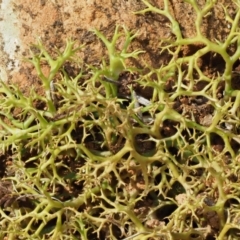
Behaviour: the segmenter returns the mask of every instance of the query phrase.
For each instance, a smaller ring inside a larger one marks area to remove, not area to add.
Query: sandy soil
[[[85,63],[98,63],[104,55],[104,49],[102,43],[97,39],[91,30],[95,28],[101,31],[108,36],[111,36],[116,24],[124,25],[133,32],[139,31],[139,35],[135,40],[131,47],[135,49],[139,48],[145,51],[137,61],[132,62],[133,65],[143,68],[148,64],[154,67],[158,67],[162,64],[168,61],[168,53],[159,53],[159,46],[160,40],[169,37],[172,33],[168,26],[169,22],[163,17],[156,14],[136,15],[134,12],[144,9],[145,5],[140,0],[117,0],[113,1],[109,0],[38,0],[34,1],[26,0],[14,0],[11,5],[13,9],[13,13],[17,19],[16,26],[19,31],[18,40],[19,44],[15,50],[15,56],[10,56],[2,50],[2,54],[4,54],[4,62],[6,65],[17,58],[20,60],[18,71],[14,71],[14,66],[7,71],[8,79],[24,87],[37,84],[36,78],[33,77],[33,71],[31,66],[20,59],[21,56],[29,56],[29,46],[34,43],[39,37],[50,50],[56,47],[63,47],[67,38],[71,38],[82,44],[87,44],[81,57]],[[233,15],[235,7],[233,3],[226,0],[221,0],[214,9],[212,15],[205,19],[202,28],[202,32],[211,39],[223,40],[230,31],[228,23],[224,17],[224,12],[221,3],[228,2],[228,9]],[[181,26],[183,36],[190,37],[195,35],[195,15],[193,10],[188,4],[178,0],[173,0],[168,2],[171,12]],[[222,63],[212,58],[206,60],[206,69],[222,67]],[[182,54],[188,55],[200,47],[196,45],[184,48]],[[163,0],[156,0],[151,2],[160,8],[163,7]],[[203,5],[205,1],[199,0],[199,6]]]

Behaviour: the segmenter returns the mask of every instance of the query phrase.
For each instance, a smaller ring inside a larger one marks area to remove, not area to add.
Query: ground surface
[[[148,65],[157,68],[163,64],[168,62],[169,56],[167,52],[159,53],[159,46],[161,39],[167,38],[172,34],[168,26],[169,22],[165,18],[155,14],[135,15],[134,12],[144,9],[145,5],[139,0],[117,0],[113,1],[107,0],[34,0],[19,0],[12,3],[13,8],[19,22],[18,23],[20,44],[16,49],[16,57],[22,56],[29,57],[29,47],[39,36],[50,51],[56,47],[59,48],[63,47],[67,38],[71,38],[75,40],[80,44],[86,44],[83,53],[79,56],[84,64],[89,64],[98,65],[105,54],[105,50],[102,43],[98,40],[91,30],[96,28],[102,32],[107,36],[111,37],[115,28],[116,24],[124,25],[133,32],[139,31],[139,34],[131,46],[131,49],[140,49],[145,51],[138,60],[131,60],[128,64],[143,69]],[[227,3],[230,15],[235,13],[235,7],[233,3],[226,0],[218,3],[214,9],[211,16],[205,19],[202,26],[202,31],[206,37],[212,40],[216,39],[220,41],[224,40],[230,31],[229,24],[225,18],[223,9],[221,3]],[[195,23],[195,17],[193,9],[188,6],[190,5],[179,0],[170,0],[169,6],[174,17],[179,23],[181,27],[183,36],[192,37],[196,34],[194,25]],[[17,84],[28,95],[29,86],[33,86],[40,94],[42,90],[41,84],[32,66],[24,62],[20,62],[18,73],[8,69],[8,81]],[[210,106],[201,99],[197,103],[196,99],[191,99],[186,97],[181,99],[175,108],[179,112],[183,113],[187,115],[193,113],[197,122],[207,126],[207,117],[213,112]],[[211,78],[217,72],[223,72],[224,68],[224,61],[217,55],[208,54],[202,58],[199,64],[205,75]],[[66,200],[72,195],[76,196],[83,186],[75,186],[70,189],[66,190],[59,188],[57,195],[62,196],[61,200]],[[8,198],[7,183],[1,182],[0,192],[5,196],[0,201],[1,206],[10,204]],[[1,177],[3,177],[7,171],[6,169],[11,165],[11,155],[5,155],[0,159],[5,167],[1,169]],[[180,55],[187,56],[193,53],[201,47],[199,44],[183,48]],[[142,143],[145,136],[140,136],[138,140],[140,146],[138,151],[147,151],[153,147],[151,142]],[[171,124],[166,123],[162,130],[163,136],[172,136],[174,128]],[[148,206],[152,203],[147,201],[136,206],[136,212],[141,210],[143,214],[148,211]],[[151,92],[142,89],[136,85],[135,89],[138,93],[147,98],[151,98]],[[224,148],[221,139],[216,138],[212,147],[219,151]],[[122,82],[125,86],[134,79],[134,76],[128,76],[123,73]],[[86,143],[89,148],[96,149],[100,147],[95,144],[93,139],[89,138]],[[68,66],[67,72],[75,76],[78,70],[75,66]],[[139,178],[136,183],[138,189],[144,189],[144,183],[143,179]],[[160,8],[164,5],[162,0],[154,0],[154,5]],[[72,164],[67,158],[63,160],[71,166],[72,170],[80,166]],[[148,224],[153,227],[156,224],[162,224],[159,222],[149,221]],[[122,145],[113,147],[112,151],[118,152]],[[240,89],[237,77],[235,83],[235,89]],[[6,53],[4,62],[12,61]],[[206,1],[198,0],[199,6],[203,5]],[[216,222],[210,223],[212,229]],[[234,68],[238,69],[238,62]],[[122,93],[127,94],[123,88]],[[171,82],[167,87],[171,88]],[[197,86],[200,90],[203,86]],[[130,184],[126,188],[132,188]],[[134,174],[133,169],[131,174]],[[221,95],[221,88],[219,92]]]
[[[132,62],[133,65],[143,68],[148,64],[157,68],[168,61],[167,53],[159,53],[159,42],[172,34],[167,19],[158,15],[149,13],[145,15],[135,15],[134,12],[144,9],[144,4],[138,0],[126,1],[118,0],[114,1],[106,0],[102,1],[98,0],[87,1],[83,0],[77,1],[71,0],[61,1],[41,0],[37,1],[23,0],[18,1],[12,1],[12,7],[18,21],[16,24],[19,31],[19,45],[15,47],[17,53],[16,57],[25,56],[29,56],[29,48],[30,44],[35,43],[37,38],[41,38],[43,42],[49,49],[64,46],[66,38],[71,38],[79,42],[80,44],[85,43],[86,45],[82,59],[86,63],[94,64],[99,63],[104,54],[103,46],[90,30],[95,28],[101,31],[108,36],[112,36],[116,24],[124,25],[133,32],[139,31],[139,35],[132,46],[132,48],[139,48],[145,51],[138,62]],[[210,40],[217,39],[220,41],[224,39],[230,31],[229,27],[229,23],[225,20],[224,13],[221,3],[227,3],[229,12],[233,16],[235,7],[232,2],[222,0],[218,2],[212,15],[205,20],[202,27],[202,31]],[[195,17],[193,9],[189,7],[189,4],[176,0],[169,1],[169,6],[173,15],[179,23],[184,37],[190,37],[196,34],[194,26],[195,22]],[[20,70],[15,74],[13,70],[8,72],[12,81],[16,82],[24,88],[27,86],[37,84],[36,80],[32,75],[32,71],[27,64],[21,61]],[[211,74],[217,70],[221,70],[223,63],[212,56],[206,56],[202,63],[203,67]],[[188,55],[192,53],[201,46],[196,45],[189,48],[183,49],[182,55]],[[163,7],[163,1],[159,0],[157,1],[151,1],[158,7]],[[5,54],[4,59],[5,64],[9,64],[12,59]],[[199,0],[199,6],[203,5],[205,1]]]
[[[157,68],[169,61],[169,54],[166,52],[160,52],[159,47],[161,39],[166,39],[172,34],[169,28],[169,23],[166,18],[156,14],[149,13],[145,15],[136,15],[134,12],[144,9],[145,5],[141,1],[137,0],[126,1],[120,0],[113,1],[107,0],[103,1],[99,0],[94,0],[90,1],[82,0],[76,1],[72,0],[62,1],[41,0],[33,2],[29,0],[12,1],[13,11],[18,20],[17,25],[20,34],[18,36],[20,44],[16,46],[15,57],[11,57],[4,52],[2,59],[5,65],[9,65],[16,58],[22,60],[18,64],[17,71],[14,71],[14,64],[7,74],[7,80],[13,83],[17,83],[20,88],[27,92],[30,86],[33,86],[38,92],[42,91],[40,82],[32,66],[21,59],[22,56],[29,57],[29,46],[35,43],[39,37],[51,52],[55,47],[60,48],[65,45],[65,40],[70,38],[77,41],[80,44],[87,44],[83,52],[79,57],[83,63],[89,64],[98,65],[106,53],[102,43],[98,40],[91,30],[95,28],[101,31],[107,36],[111,37],[116,25],[124,25],[134,33],[138,31],[139,35],[131,46],[130,50],[135,49],[140,49],[146,52],[137,59],[128,64],[143,69],[149,66]],[[227,4],[230,18],[234,15],[236,7],[233,2],[221,0],[216,5],[211,16],[204,20],[201,29],[205,36],[212,40],[216,39],[222,42],[230,32],[230,23],[226,21],[222,4]],[[183,37],[192,37],[196,35],[195,24],[195,15],[194,11],[189,4],[182,1],[174,0],[168,2],[171,12],[180,25],[182,31]],[[224,68],[224,61],[217,55],[206,54],[198,63],[206,76],[210,77],[219,72],[223,72]],[[182,49],[181,56],[188,56],[192,54],[202,47],[200,44],[187,46]],[[152,1],[156,7],[163,8],[163,0]],[[72,66],[68,66],[68,71],[75,75],[79,71]],[[144,96],[149,97],[152,95],[147,90],[143,92],[139,89],[140,93]],[[204,115],[209,115],[206,111],[202,116],[198,116],[199,121],[204,121]],[[237,77],[234,82],[235,88],[239,89]],[[200,7],[206,2],[203,0],[199,0],[198,3]],[[186,111],[192,111],[193,106],[190,105]],[[234,68],[238,69],[238,63]]]

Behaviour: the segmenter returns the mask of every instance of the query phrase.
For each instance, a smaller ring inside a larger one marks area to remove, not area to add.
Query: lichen
[[[169,21],[169,27],[173,35],[167,39],[161,39],[160,51],[167,51],[172,56],[168,63],[157,69],[150,67],[138,72],[137,84],[143,88],[151,88],[153,93],[146,105],[136,107],[137,95],[119,97],[117,89],[120,74],[124,71],[133,71],[124,61],[128,58],[137,58],[141,51],[128,52],[128,47],[137,36],[123,27],[123,34],[120,34],[118,25],[111,41],[96,29],[96,36],[105,44],[109,54],[100,67],[82,65],[78,75],[72,77],[65,71],[64,64],[70,62],[74,64],[79,62],[75,54],[85,46],[75,47],[74,41],[68,41],[63,52],[57,51],[54,57],[50,56],[43,43],[38,42],[29,60],[36,69],[46,95],[41,95],[32,88],[28,97],[16,86],[7,84],[2,82],[0,88],[0,131],[1,137],[0,150],[1,158],[10,156],[11,162],[7,169],[6,175],[0,184],[0,218],[1,238],[16,239],[193,239],[206,239],[208,235],[215,236],[219,239],[232,239],[239,235],[239,137],[239,106],[240,91],[232,87],[232,75],[233,67],[240,57],[239,19],[240,13],[238,2],[236,1],[237,11],[233,20],[229,18],[227,6],[223,6],[227,20],[231,25],[231,30],[224,42],[210,40],[200,32],[203,19],[209,15],[217,1],[207,1],[201,9],[195,0],[187,0],[196,13],[196,36],[192,38],[183,37],[180,26],[169,10],[168,1],[164,0],[164,9],[156,8],[146,0],[141,0],[147,7],[135,14],[145,14],[149,12],[165,16]],[[198,62],[209,52],[220,55],[225,63],[225,69],[208,77]],[[181,56],[182,47],[199,43],[201,47],[188,56]],[[115,45],[120,36],[126,38],[122,49],[118,50]],[[43,63],[49,67],[49,75],[45,76],[42,70]],[[229,46],[234,46],[236,50],[231,56],[228,52]],[[104,82],[104,77],[110,78],[113,82]],[[130,86],[130,92],[137,90]],[[144,116],[151,120],[146,122]]]

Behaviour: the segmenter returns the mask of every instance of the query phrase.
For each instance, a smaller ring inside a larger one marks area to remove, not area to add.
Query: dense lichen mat
[[[26,95],[19,87],[1,82],[0,89],[0,133],[1,137],[0,160],[5,164],[1,171],[0,194],[0,235],[2,239],[98,239],[236,239],[240,238],[239,148],[240,144],[239,127],[239,118],[240,92],[237,84],[238,74],[235,69],[239,63],[240,51],[239,21],[240,15],[239,1],[233,1],[236,5],[236,11],[233,16],[229,16],[227,6],[221,6],[224,10],[230,31],[226,39],[209,40],[201,31],[201,23],[210,16],[217,1],[206,1],[205,5],[199,6],[196,0],[184,1],[193,7],[196,17],[196,36],[189,38],[182,36],[180,26],[169,10],[167,0],[164,1],[164,7],[160,9],[143,0],[146,8],[135,14],[146,14],[150,12],[165,16],[169,22],[170,36],[165,39],[160,39],[159,51],[168,52],[170,57],[168,63],[156,69],[150,66],[140,69],[129,67],[126,60],[130,58],[136,58],[143,53],[141,49],[129,52],[129,45],[137,38],[138,33],[133,34],[124,27],[117,26],[112,38],[108,39],[98,30],[93,31],[105,46],[109,56],[102,60],[102,66],[91,66],[84,64],[78,56],[84,46],[76,47],[73,41],[67,41],[65,49],[56,51],[52,56],[40,41],[31,48],[33,56],[27,60],[34,65],[45,94],[39,94],[33,86]],[[222,70],[207,75],[202,63],[210,57],[222,62],[224,66]],[[78,73],[73,76],[66,70],[70,63],[78,69]],[[119,39],[124,39],[121,50],[116,47]],[[183,52],[188,48],[189,52],[187,56]]]

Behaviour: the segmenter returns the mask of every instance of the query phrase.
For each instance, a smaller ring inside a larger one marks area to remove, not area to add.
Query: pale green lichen
[[[101,68],[89,67],[92,74],[83,85],[80,80],[85,77],[82,70],[72,79],[63,68],[66,61],[75,61],[76,51],[81,51],[83,46],[75,48],[72,41],[67,42],[65,50],[54,58],[50,56],[41,42],[36,45],[38,52],[33,54],[29,61],[34,65],[45,90],[45,96],[41,96],[32,88],[27,98],[17,87],[1,83],[0,92],[1,117],[0,122],[0,132],[2,141],[0,145],[1,156],[6,157],[10,154],[12,159],[5,180],[10,186],[10,194],[6,188],[4,197],[0,197],[0,237],[11,239],[184,239],[206,239],[208,234],[214,234],[219,239],[232,239],[237,238],[240,230],[239,223],[239,153],[234,146],[239,140],[239,107],[240,91],[231,87],[233,65],[240,56],[239,25],[240,10],[236,0],[237,11],[234,19],[229,18],[227,7],[223,6],[227,21],[231,23],[231,30],[224,42],[208,40],[200,31],[203,18],[209,14],[218,1],[207,1],[200,10],[195,0],[184,1],[192,6],[196,14],[196,36],[192,38],[183,37],[179,24],[169,11],[168,1],[164,0],[164,9],[158,9],[145,0],[141,0],[147,7],[136,14],[151,12],[165,16],[169,21],[174,38],[162,40],[161,50],[167,50],[172,56],[168,64],[158,69],[150,69],[148,73],[139,77],[138,83],[153,89],[153,95],[146,107],[135,110],[134,98],[127,107],[123,105],[123,100],[117,97],[116,85],[103,82],[102,75],[117,81],[120,73],[129,69],[125,62],[128,57],[137,57],[141,51],[126,52],[136,34],[132,35],[125,27],[121,35],[117,26],[111,42],[99,30],[94,32],[105,45],[109,54],[108,59],[104,59]],[[213,111],[207,123],[197,122],[193,113],[189,115],[176,111],[174,104],[181,96],[206,98]],[[225,63],[225,70],[211,78],[205,75],[197,64],[197,60],[210,51],[222,56]],[[184,57],[179,56],[182,47],[199,42],[204,46],[190,56]],[[63,76],[54,83],[54,89],[59,97],[58,107],[52,97],[51,84],[60,72]],[[221,151],[214,150],[212,144],[213,136],[217,137],[224,147]],[[164,87],[171,76],[175,79],[174,91],[166,91]],[[165,136],[162,129],[166,122],[173,125],[171,135]],[[116,49],[116,43],[120,36],[125,36],[125,43],[121,51]],[[220,83],[225,83],[224,97],[218,99],[217,90]],[[152,121],[145,122],[136,117],[139,111],[151,117]],[[194,91],[194,87],[199,80],[205,81],[206,85],[202,90]],[[41,67],[43,62],[49,66],[50,70],[48,77],[44,75]],[[228,53],[229,45],[236,45],[236,50],[231,57]],[[143,153],[141,147],[145,142],[151,146]],[[40,102],[46,107],[40,110],[36,106],[36,102]],[[152,75],[157,76],[156,81],[149,81]],[[12,116],[13,110],[18,110],[18,115]],[[23,198],[27,203],[27,207],[22,203]],[[194,77],[194,72],[198,73],[198,78]],[[183,71],[183,66],[187,66],[187,70]],[[64,192],[69,195],[57,195]],[[95,83],[101,81],[100,86]],[[76,196],[74,189],[78,189]]]

